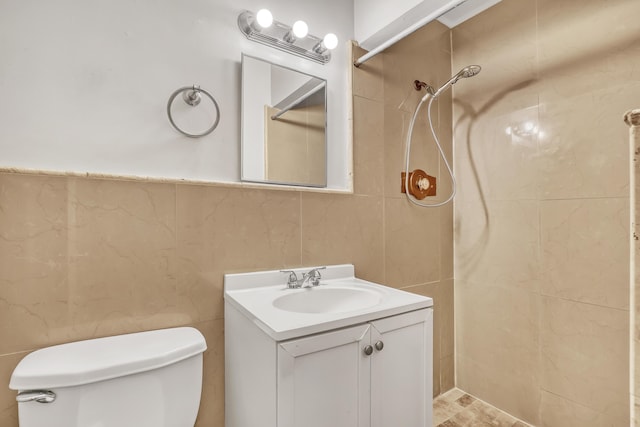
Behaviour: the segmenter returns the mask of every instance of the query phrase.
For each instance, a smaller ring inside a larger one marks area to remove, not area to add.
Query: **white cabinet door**
[[[433,310],[426,309],[371,322],[371,343],[375,350],[371,357],[371,427],[401,426],[406,427],[427,427],[432,425],[432,324]]]
[[[369,343],[369,325],[365,324],[295,340],[279,343],[277,361],[278,427],[370,427],[370,369],[371,357],[364,354],[363,350]],[[388,427],[402,424],[389,424]]]

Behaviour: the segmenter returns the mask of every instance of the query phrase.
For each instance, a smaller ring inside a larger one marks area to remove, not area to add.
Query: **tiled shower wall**
[[[453,71],[475,62],[484,68],[478,76],[456,84],[454,102],[455,163],[460,186],[455,205],[456,230],[455,235],[456,374],[459,387],[531,423],[542,426],[629,426],[629,237],[628,138],[622,115],[640,103],[640,2],[624,0],[506,0],[452,30]]]
[[[450,75],[449,31],[438,24],[423,31],[420,55],[412,54],[411,38],[384,55],[394,62],[386,67],[382,56],[356,70],[354,78],[354,195],[349,195],[149,181],[1,172],[0,180],[0,426],[17,427],[16,393],[7,389],[10,375],[18,361],[32,350],[59,343],[130,332],[191,324],[203,332],[208,342],[204,365],[204,388],[197,426],[222,427],[224,418],[223,273],[232,272],[354,262],[357,276],[435,298],[434,393],[453,387],[453,230],[451,207],[433,210],[413,208],[399,194],[403,139],[410,109],[417,99],[410,86],[413,79],[432,79],[432,84],[441,83]],[[451,99],[443,99],[444,110],[433,112],[450,152]],[[438,175],[438,162],[422,166],[432,175]],[[394,63],[416,70],[401,76]],[[417,151],[416,159],[425,159],[428,153]],[[444,178],[441,191],[447,192]]]
[[[419,285],[411,290],[433,297],[435,302],[434,325],[434,396],[454,387],[453,239],[453,208],[451,204],[438,208],[420,208],[409,203],[401,192],[401,173],[404,169],[404,148],[408,125],[416,105],[425,92],[418,92],[414,86],[414,80],[421,80],[433,86],[441,85],[450,78],[451,71],[450,30],[445,26],[435,21],[353,70],[354,155],[354,193],[382,199],[383,207],[385,241],[394,243],[384,245],[386,284],[396,287]],[[450,193],[450,183],[444,164],[440,163],[437,151],[427,127],[425,105],[413,137],[414,148],[411,157],[410,170],[419,168],[438,178],[438,197],[425,199],[426,204],[446,199]],[[434,125],[446,153],[451,156],[452,126],[451,96],[447,95],[434,105],[432,115]],[[354,59],[365,53],[362,49],[354,47]]]

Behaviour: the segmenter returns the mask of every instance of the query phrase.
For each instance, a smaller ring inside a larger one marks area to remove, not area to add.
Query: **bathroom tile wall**
[[[457,83],[454,94],[455,161],[460,191],[455,204],[455,277],[457,386],[537,426],[629,426],[629,262],[628,131],[621,118],[628,109],[640,107],[640,3],[632,1],[506,0],[452,30],[453,71],[474,63],[484,67],[479,76]]]
[[[451,51],[450,30],[436,21],[407,37],[353,71],[354,109],[354,185],[356,197],[373,198],[381,203],[381,216],[383,233],[381,245],[384,262],[384,283],[432,297],[435,301],[434,332],[434,396],[454,387],[453,243],[453,208],[451,204],[438,208],[420,208],[409,203],[400,191],[401,181],[400,173],[404,170],[404,147],[409,123],[416,106],[425,93],[414,88],[413,80],[421,80],[435,87],[447,81],[451,74]],[[415,129],[410,166],[410,170],[419,168],[438,178],[438,195],[422,202],[431,203],[444,200],[450,193],[450,182],[428,128],[425,104]],[[446,153],[451,153],[452,132],[451,97],[447,95],[433,105],[432,118],[436,131]],[[365,53],[362,49],[354,47],[354,59]]]
[[[438,85],[450,75],[448,29],[436,23],[354,71],[354,194],[348,195],[208,185],[11,172],[0,172],[0,383],[0,426],[17,427],[16,393],[7,389],[10,375],[19,360],[31,351],[50,345],[116,334],[192,324],[204,333],[209,347],[205,354],[203,395],[197,426],[220,427],[224,425],[224,370],[223,273],[339,263],[355,263],[357,276],[435,298],[434,361],[434,394],[453,388],[453,227],[451,207],[433,210],[413,208],[399,192],[403,139],[411,110],[418,99],[410,84],[416,77]],[[439,109],[451,109],[451,100],[444,98],[434,116],[450,152],[450,114]],[[441,166],[431,152],[417,151],[415,162],[435,176]],[[411,53],[421,37],[420,63]],[[382,80],[398,73],[407,74],[391,84]],[[426,56],[437,68],[426,68]],[[398,67],[383,64],[389,57]]]

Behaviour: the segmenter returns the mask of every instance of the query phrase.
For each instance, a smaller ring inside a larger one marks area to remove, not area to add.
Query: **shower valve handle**
[[[430,186],[430,182],[428,178],[422,178],[418,180],[417,185],[420,190],[424,191],[428,190]]]

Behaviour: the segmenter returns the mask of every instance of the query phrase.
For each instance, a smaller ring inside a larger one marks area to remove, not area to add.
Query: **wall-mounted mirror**
[[[241,176],[243,181],[260,182],[318,187],[325,187],[327,181],[326,150],[326,81],[322,79],[246,55],[242,55],[242,133]]]

